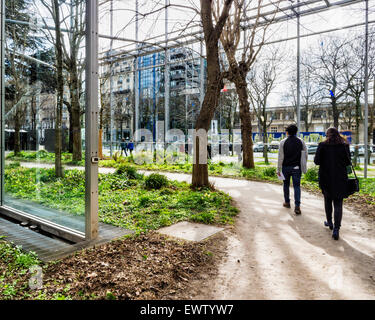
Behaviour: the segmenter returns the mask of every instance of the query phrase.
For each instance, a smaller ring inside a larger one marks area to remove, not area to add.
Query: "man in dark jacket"
[[[293,181],[295,208],[294,213],[301,214],[300,204],[301,192],[300,186],[301,174],[306,171],[307,155],[308,157],[307,149],[304,141],[296,136],[298,130],[296,125],[291,125],[286,128],[287,138],[281,141],[280,144],[278,158],[278,166],[277,173],[279,177],[282,177],[281,172],[284,177],[283,183],[284,199],[285,200],[283,206],[290,209],[290,199],[289,195],[290,181],[291,177]]]

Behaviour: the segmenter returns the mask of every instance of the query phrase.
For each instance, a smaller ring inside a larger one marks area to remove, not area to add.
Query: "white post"
[[[364,143],[365,147],[364,166],[364,178],[367,178],[368,156],[368,101],[368,0],[365,0],[366,7],[365,14],[365,69],[365,74],[364,79],[365,83],[365,93],[364,91],[365,96],[364,125]]]
[[[136,0],[136,9],[135,34],[136,38],[137,54],[135,58],[135,65],[134,69],[135,75],[135,89],[134,87],[135,93],[135,113],[134,117],[135,121],[135,131],[133,131],[137,134],[139,130],[139,121],[140,117],[139,112],[139,67],[138,59],[139,59],[138,53],[139,53],[138,45],[139,47],[138,40],[138,36],[139,38],[138,32],[139,14],[138,12],[139,8],[138,4],[138,0]],[[134,137],[132,138],[136,140],[134,141],[138,141],[138,137]]]
[[[85,137],[86,142],[85,159],[85,236],[87,240],[97,239],[98,235],[98,146],[98,0],[86,0],[86,90],[86,101],[85,124],[86,128]]]
[[[109,69],[110,75],[110,155],[112,158],[113,152],[113,142],[114,118],[113,97],[113,66],[112,59],[113,51],[112,53],[113,47],[113,0],[110,0],[110,34],[111,38],[110,43],[110,55],[111,59],[110,64],[110,71]]]
[[[165,52],[165,56],[164,61],[165,59],[164,81],[164,107],[165,105],[164,123],[165,131],[164,146],[167,141],[167,137],[166,136],[170,128],[169,129],[170,117],[169,101],[170,95],[170,70],[169,59],[168,40],[168,10],[169,0],[165,0]]]
[[[297,9],[298,13],[297,11],[297,127],[299,131],[301,131],[300,124],[300,77],[300,23],[299,6]],[[297,3],[299,4],[300,1],[298,0]]]

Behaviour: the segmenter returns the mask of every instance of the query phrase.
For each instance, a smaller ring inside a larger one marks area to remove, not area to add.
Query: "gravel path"
[[[302,216],[296,216],[293,211],[282,207],[283,198],[281,186],[267,183],[212,177],[210,179],[216,187],[232,196],[240,210],[234,229],[225,231],[227,238],[226,258],[219,264],[219,276],[202,284],[202,293],[193,298],[200,299],[375,299],[375,222],[345,208],[339,242],[331,239],[331,231],[323,226],[324,216],[323,198],[306,192],[302,192]],[[190,182],[190,175],[168,173],[162,173],[171,179]],[[100,168],[100,172],[112,172],[113,169]]]

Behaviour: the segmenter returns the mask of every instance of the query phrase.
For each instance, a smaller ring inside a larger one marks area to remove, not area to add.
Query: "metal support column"
[[[365,12],[365,66],[364,85],[365,91],[364,93],[365,97],[364,120],[364,143],[365,147],[364,166],[364,178],[367,178],[368,156],[369,156],[368,149],[368,82],[369,78],[368,73],[368,0],[365,0],[366,9]]]
[[[140,91],[139,84],[139,77],[140,71],[138,70],[139,68],[139,57],[137,53],[135,60],[134,65],[135,63],[134,69],[135,75],[134,73],[135,79],[134,89],[135,95],[135,112],[134,116],[135,126],[135,130],[136,136],[132,137],[137,141],[138,141],[139,119],[140,119],[139,108],[139,89]],[[138,10],[139,10],[138,0],[136,0],[136,5],[135,32],[137,52],[138,54],[139,52],[139,45],[138,40],[139,37],[138,32],[139,14]]]
[[[188,65],[186,61],[185,62],[185,133],[187,139],[188,133]]]
[[[85,124],[86,128],[85,137],[86,142],[85,171],[85,238],[88,240],[94,239],[98,237],[98,151],[98,0],[86,0],[86,89],[86,101]]]
[[[164,95],[165,117],[164,122],[165,132],[164,130],[165,136],[165,142],[167,141],[166,136],[169,129],[170,117],[169,101],[170,95],[170,70],[169,59],[168,40],[168,10],[169,0],[165,0],[165,56],[164,60],[165,60],[164,82],[165,91]]]
[[[113,96],[113,67],[112,58],[109,59],[111,59],[110,64],[110,71],[109,69],[110,77],[110,128],[110,156],[112,157],[114,149],[113,147],[113,143],[114,117]],[[111,37],[113,37],[113,0],[110,0],[110,33]],[[110,39],[110,55],[114,54],[113,53],[112,51],[113,49],[113,38]]]
[[[301,131],[300,124],[301,120],[300,107],[300,23],[299,6],[297,9],[297,58],[297,103],[296,107],[297,119],[297,127],[299,131]],[[299,0],[297,2],[299,5]]]

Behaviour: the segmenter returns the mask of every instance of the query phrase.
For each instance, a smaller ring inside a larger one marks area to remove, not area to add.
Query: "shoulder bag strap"
[[[350,153],[347,152],[346,145],[345,147],[345,151],[348,157],[351,167],[356,179],[358,180],[357,176],[355,171],[351,160]]]

